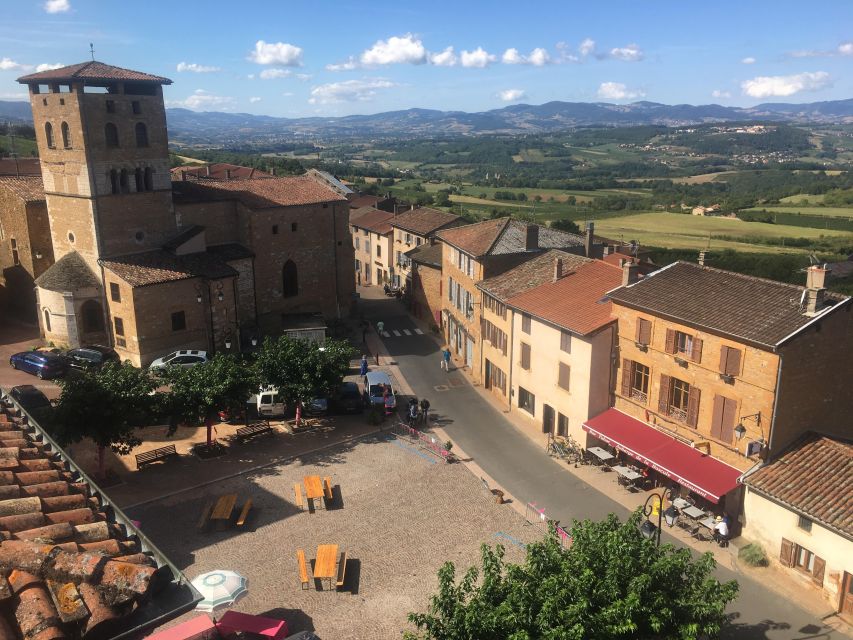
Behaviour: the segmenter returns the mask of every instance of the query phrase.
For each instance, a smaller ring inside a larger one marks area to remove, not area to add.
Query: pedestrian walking
[[[363,377],[367,375],[368,371],[368,362],[366,354],[363,354],[361,358],[360,365],[360,376]]]
[[[414,428],[418,418],[418,404],[417,399],[412,399],[410,400],[408,408],[408,423],[410,427]]]
[[[395,402],[394,397],[388,385],[385,385],[383,395],[384,404],[385,412],[386,417],[393,415]]]
[[[425,398],[423,398],[420,403],[421,413],[421,419],[425,426],[428,426],[428,414],[430,406],[429,401]]]
[[[446,371],[449,372],[449,366],[451,359],[451,353],[448,347],[446,345],[442,351],[441,367]]]
[[[377,331],[380,335],[383,333],[384,329],[384,322],[382,321],[378,321],[377,324]]]

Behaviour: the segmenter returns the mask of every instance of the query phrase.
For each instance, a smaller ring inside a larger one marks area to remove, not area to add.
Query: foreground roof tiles
[[[347,201],[331,188],[307,176],[287,176],[285,177],[253,178],[234,180],[212,181],[174,181],[172,185],[174,199],[177,204],[210,201],[237,200],[250,209],[259,209]]]
[[[175,255],[165,250],[159,249],[146,252],[115,257],[103,260],[103,267],[109,270],[133,287],[137,287],[200,277],[215,279],[237,276],[237,272],[217,256],[207,252],[202,252],[183,255]]]
[[[802,513],[825,526],[853,539],[853,443],[813,433],[803,437],[773,461],[745,478],[744,483],[755,491]]]
[[[801,301],[805,287],[678,261],[647,276],[635,284],[612,291],[609,296],[613,302],[653,314],[657,314],[691,326],[712,330],[751,343],[770,348],[777,346],[785,339],[815,319],[802,313]],[[826,294],[829,304],[821,312],[826,313],[842,302],[849,302],[849,298],[834,294]]]
[[[5,189],[12,192],[18,197],[25,202],[34,202],[45,201],[45,196],[43,182],[40,174],[32,176],[4,176],[0,177],[0,189]]]
[[[170,79],[146,73],[109,65],[96,61],[90,61],[27,75],[18,78],[18,82],[24,84],[42,81],[104,80],[150,82],[167,85],[173,83]]]
[[[181,180],[183,177],[216,180],[237,179],[269,177],[273,177],[273,175],[259,169],[226,163],[213,163],[202,166],[194,165],[188,165],[171,168],[171,175],[173,180]]]
[[[557,280],[548,282],[527,290],[507,300],[507,305],[580,335],[590,334],[613,321],[611,314],[611,303],[605,299],[605,293],[621,282],[622,269],[601,261],[581,259],[581,263],[569,264],[563,267],[563,276]]]
[[[446,227],[456,222],[461,219],[458,215],[426,207],[421,207],[398,214],[390,224],[395,227],[423,236],[427,236],[442,228]]]

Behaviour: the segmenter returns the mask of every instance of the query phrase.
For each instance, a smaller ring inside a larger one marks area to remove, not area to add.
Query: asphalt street
[[[415,394],[420,398],[427,397],[439,422],[451,438],[491,476],[519,500],[534,502],[549,515],[567,525],[574,519],[600,519],[613,512],[623,519],[629,515],[626,509],[564,469],[512,425],[502,414],[478,394],[461,371],[446,372],[440,368],[440,351],[434,340],[417,327],[398,300],[361,298],[361,312],[375,329],[377,320],[384,323],[383,340],[386,348]],[[741,640],[843,638],[849,637],[831,628],[813,614],[784,599],[750,578],[720,566],[716,572],[721,581],[737,579],[740,585],[739,597],[729,608],[730,624],[721,637]],[[664,542],[679,543],[673,538],[669,538],[664,532]]]

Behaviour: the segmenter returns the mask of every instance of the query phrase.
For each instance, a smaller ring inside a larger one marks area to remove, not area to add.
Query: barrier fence
[[[415,440],[418,445],[447,461],[451,454],[436,437],[422,432],[401,422],[399,422],[393,429],[393,433]]]
[[[540,508],[535,503],[527,502],[525,509],[525,519],[530,525],[542,527],[547,531],[551,523],[555,523],[555,529],[562,548],[569,548],[572,543],[571,535],[563,528],[557,525],[555,521],[547,517],[544,508]]]

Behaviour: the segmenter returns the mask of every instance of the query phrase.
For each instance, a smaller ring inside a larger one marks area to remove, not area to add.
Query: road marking
[[[410,336],[412,335],[411,332],[407,329],[403,329],[403,333],[408,336]]]
[[[388,338],[390,337],[390,333],[386,331],[383,331],[382,334],[383,337]]]
[[[504,532],[494,532],[494,537],[506,539],[511,543],[520,547],[526,549],[527,545],[521,541],[514,537]]]
[[[428,462],[432,464],[436,464],[437,460],[430,456],[409,445],[405,444],[399,440],[396,440],[396,444],[402,449],[408,452],[418,456],[422,458]]]
[[[414,330],[416,334],[421,335],[423,335],[423,331],[421,329],[417,328]]]
[[[400,332],[396,330],[393,330],[393,332],[394,336],[399,337],[401,336]]]

